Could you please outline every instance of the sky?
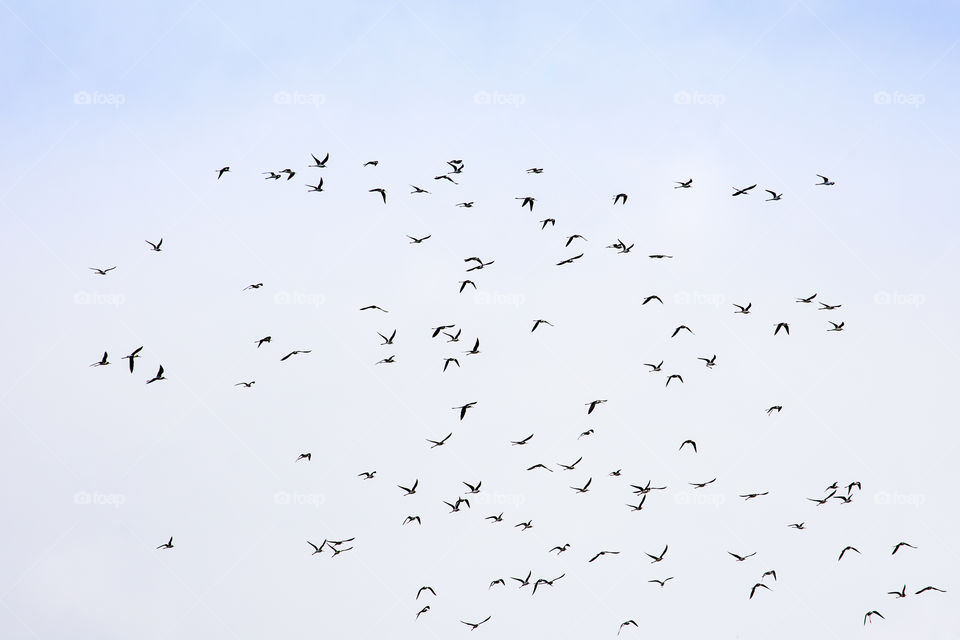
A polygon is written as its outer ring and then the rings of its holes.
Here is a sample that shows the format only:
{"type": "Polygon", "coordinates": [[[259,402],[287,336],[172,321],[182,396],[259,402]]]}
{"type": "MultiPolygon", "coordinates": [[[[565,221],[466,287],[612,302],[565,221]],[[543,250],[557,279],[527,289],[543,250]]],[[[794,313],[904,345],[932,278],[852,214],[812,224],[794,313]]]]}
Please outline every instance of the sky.
{"type": "Polygon", "coordinates": [[[957,118],[960,9],[951,3],[830,2],[325,2],[246,5],[208,0],[140,4],[0,1],[0,255],[6,366],[0,369],[0,486],[6,526],[0,553],[0,635],[4,638],[255,638],[288,634],[450,639],[490,615],[477,635],[612,639],[627,619],[621,637],[959,638],[956,459],[960,443],[949,399],[957,387],[957,225],[949,192],[960,152],[957,118]],[[851,503],[813,504],[831,484],[856,482],[851,503]],[[347,540],[348,553],[312,556],[307,541],[347,540]],[[445,507],[479,480],[483,487],[458,514],[445,507]],[[629,485],[656,485],[639,513],[629,485]],[[431,337],[431,328],[454,323],[460,342],[431,337]],[[454,184],[438,179],[453,158],[465,163],[454,184]],[[749,589],[771,568],[778,574],[752,600],[749,589]],[[527,571],[555,585],[516,588],[527,571]],[[295,170],[292,180],[265,180],[262,171],[295,170]],[[467,275],[471,255],[495,263],[467,275]],[[311,154],[331,156],[326,169],[309,168],[311,154]],[[144,345],[131,376],[123,356],[144,345]],[[477,401],[462,422],[451,407],[477,401]],[[625,255],[607,247],[621,240],[635,249],[625,255]],[[749,195],[731,198],[732,188],[754,185],[749,195]],[[513,198],[535,196],[532,213],[513,198]],[[146,385],[162,363],[167,379],[146,385]],[[111,366],[91,368],[106,349],[111,366]],[[607,399],[587,416],[586,402],[607,399]]]}

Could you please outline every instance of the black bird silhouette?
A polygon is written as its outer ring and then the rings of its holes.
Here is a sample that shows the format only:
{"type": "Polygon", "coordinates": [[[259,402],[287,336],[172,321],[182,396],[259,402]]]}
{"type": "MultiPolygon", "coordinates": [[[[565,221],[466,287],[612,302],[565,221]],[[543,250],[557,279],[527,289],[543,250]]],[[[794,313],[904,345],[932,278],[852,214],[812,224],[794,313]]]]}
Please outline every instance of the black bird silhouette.
{"type": "Polygon", "coordinates": [[[580,493],[584,493],[588,492],[590,484],[592,483],[592,477],[588,479],[588,480],[583,487],[575,487],[571,486],[570,488],[574,490],[575,492],[580,493]]]}
{"type": "Polygon", "coordinates": [[[174,548],[173,541],[173,537],[171,536],[167,542],[156,547],[156,549],[170,549],[174,548]]]}
{"type": "Polygon", "coordinates": [[[418,484],[418,479],[416,479],[412,486],[408,488],[400,485],[396,485],[400,488],[405,492],[403,496],[407,496],[415,494],[418,484]]]}
{"type": "Polygon", "coordinates": [[[397,332],[395,328],[389,338],[378,332],[378,335],[382,338],[383,342],[382,341],[381,346],[388,345],[392,345],[397,332]]]}
{"type": "Polygon", "coordinates": [[[611,551],[603,550],[594,555],[588,562],[593,562],[597,559],[602,556],[609,555],[616,555],[620,553],[619,551],[611,551]]]}
{"type": "Polygon", "coordinates": [[[628,197],[627,193],[619,193],[614,196],[614,205],[618,204],[618,202],[622,201],[622,204],[626,204],[628,197]]]}
{"type": "Polygon", "coordinates": [[[632,625],[632,626],[636,627],[638,626],[636,622],[634,620],[630,619],[622,623],[621,624],[618,630],[618,634],[617,635],[619,636],[622,629],[626,626],[632,625]]]}
{"type": "Polygon", "coordinates": [[[915,592],[915,595],[919,595],[925,592],[930,591],[934,591],[942,593],[946,593],[946,591],[942,589],[938,588],[934,586],[927,586],[915,592]]]}
{"type": "Polygon", "coordinates": [[[376,188],[368,190],[368,192],[375,193],[379,193],[381,196],[384,204],[386,204],[387,196],[386,190],[383,188],[376,188]]]}
{"type": "Polygon", "coordinates": [[[164,369],[162,365],[160,365],[157,374],[152,378],[145,383],[149,384],[156,381],[165,380],[164,373],[164,369]]]}
{"type": "Polygon", "coordinates": [[[257,345],[257,349],[261,347],[263,343],[269,343],[273,340],[271,336],[267,336],[265,337],[255,341],[257,345]]]}
{"type": "Polygon", "coordinates": [[[560,262],[556,263],[556,266],[561,266],[567,264],[572,264],[576,260],[582,258],[584,254],[582,253],[567,259],[563,260],[560,262]]]}
{"type": "Polygon", "coordinates": [[[644,554],[652,559],[652,563],[658,563],[663,560],[668,549],[668,544],[659,556],[651,555],[653,554],[646,553],[644,554]]]}
{"type": "Polygon", "coordinates": [[[432,587],[428,586],[422,586],[418,591],[415,599],[419,599],[419,597],[423,591],[429,591],[433,596],[437,595],[432,587]]]}
{"type": "Polygon", "coordinates": [[[552,226],[555,226],[556,222],[557,221],[553,218],[546,218],[546,219],[539,221],[542,225],[541,230],[544,230],[548,223],[552,226]]]}
{"type": "Polygon", "coordinates": [[[534,323],[531,332],[533,332],[542,324],[544,324],[553,327],[552,323],[542,319],[538,319],[534,321],[534,323]]]}
{"type": "Polygon", "coordinates": [[[885,619],[883,615],[879,612],[875,610],[866,613],[864,617],[864,626],[869,620],[872,625],[872,616],[876,615],[877,616],[882,619],[885,619]]]}
{"type": "Polygon", "coordinates": [[[282,362],[295,355],[302,354],[307,354],[312,352],[312,350],[295,350],[282,357],[280,361],[282,362]]]}
{"type": "Polygon", "coordinates": [[[804,303],[808,304],[813,302],[812,301],[816,298],[817,294],[817,293],[814,294],[806,298],[797,298],[796,301],[798,303],[804,303]]]}
{"type": "Polygon", "coordinates": [[[376,167],[380,161],[376,160],[372,160],[374,161],[368,161],[363,164],[363,167],[369,166],[373,166],[376,167]]]}
{"type": "Polygon", "coordinates": [[[437,441],[427,439],[427,441],[432,444],[430,448],[435,448],[441,446],[452,436],[452,432],[441,440],[437,441]]]}
{"type": "Polygon", "coordinates": [[[733,187],[734,193],[731,195],[735,196],[744,195],[748,195],[748,192],[758,185],[755,184],[745,188],[739,188],[733,187]]]}
{"type": "Polygon", "coordinates": [[[603,400],[594,400],[584,404],[588,407],[587,414],[590,415],[599,404],[607,402],[604,398],[603,400]]]}
{"type": "Polygon", "coordinates": [[[327,543],[326,539],[318,546],[308,540],[307,542],[314,550],[311,555],[316,555],[322,553],[324,548],[327,543]]]}
{"type": "Polygon", "coordinates": [[[414,619],[418,619],[420,615],[430,611],[430,606],[426,605],[416,614],[416,618],[414,619]]]}
{"type": "Polygon", "coordinates": [[[322,176],[316,186],[308,184],[304,185],[308,187],[308,192],[318,192],[318,193],[323,191],[323,179],[322,176]]]}
{"type": "Polygon", "coordinates": [[[738,311],[734,313],[746,314],[750,314],[750,308],[752,307],[752,303],[748,303],[745,307],[738,304],[734,303],[734,306],[738,307],[738,311]]]}
{"type": "Polygon", "coordinates": [[[388,311],[376,305],[368,305],[359,309],[361,310],[359,311],[374,310],[379,310],[385,313],[389,312],[388,311]]]}
{"type": "Polygon", "coordinates": [[[743,556],[730,552],[727,553],[737,560],[737,562],[742,562],[751,557],[756,555],[756,551],[747,555],[743,556]]]}
{"type": "Polygon", "coordinates": [[[223,174],[230,171],[230,166],[226,166],[216,171],[218,174],[218,181],[222,176],[223,174]]]}
{"type": "Polygon", "coordinates": [[[530,435],[521,440],[517,441],[511,441],[512,446],[513,445],[524,445],[528,443],[534,436],[534,434],[530,434],[530,435]]]}
{"type": "Polygon", "coordinates": [[[891,555],[896,554],[898,550],[902,547],[907,547],[913,549],[918,548],[906,542],[898,542],[894,547],[891,555]]]}
{"type": "Polygon", "coordinates": [[[821,182],[814,184],[817,186],[833,186],[835,183],[824,176],[819,174],[815,174],[820,178],[821,178],[821,182]]]}
{"type": "Polygon", "coordinates": [[[693,334],[693,332],[690,328],[685,325],[680,325],[675,329],[671,335],[671,338],[676,336],[681,330],[685,330],[687,331],[691,334],[693,334]]]}
{"type": "Polygon", "coordinates": [[[782,199],[783,193],[779,194],[774,191],[767,189],[764,190],[770,194],[770,198],[766,199],[766,201],[778,201],[782,199]]]}
{"type": "Polygon", "coordinates": [[[569,465],[565,465],[561,463],[558,463],[559,466],[565,470],[574,470],[574,469],[578,463],[582,461],[582,456],[575,461],[569,465]]]}
{"type": "Polygon", "coordinates": [[[692,178],[685,181],[674,181],[678,186],[673,187],[676,189],[683,188],[691,188],[693,179],[692,178]]]}
{"type": "Polygon", "coordinates": [[[788,336],[790,332],[789,324],[785,322],[779,322],[775,327],[774,335],[777,335],[781,329],[784,329],[788,336]]]}
{"type": "Polygon", "coordinates": [[[144,241],[146,242],[151,246],[152,250],[157,252],[161,251],[161,246],[163,241],[163,237],[156,243],[154,243],[148,240],[144,241]]]}
{"type": "Polygon", "coordinates": [[[314,161],[314,165],[308,165],[308,167],[313,168],[326,168],[326,164],[330,158],[330,154],[327,152],[323,160],[319,160],[316,156],[311,153],[310,155],[314,161]]]}
{"type": "Polygon", "coordinates": [[[645,305],[653,300],[655,300],[663,304],[663,302],[661,298],[657,295],[650,295],[645,298],[641,304],[641,305],[645,305]]]}
{"type": "MultiPolygon", "coordinates": [[[[108,360],[108,354],[105,350],[101,359],[97,362],[93,363],[89,366],[93,367],[100,366],[105,366],[110,364],[108,360]]],[[[132,365],[132,359],[131,362],[132,365]]]]}
{"type": "Polygon", "coordinates": [[[308,462],[312,460],[312,453],[306,452],[308,453],[301,453],[295,460],[295,462],[302,460],[307,460],[308,462]]]}
{"type": "Polygon", "coordinates": [[[461,620],[462,623],[470,627],[471,627],[471,631],[475,630],[481,625],[490,620],[492,616],[487,616],[485,619],[477,623],[473,623],[467,622],[461,620]]]}
{"type": "Polygon", "coordinates": [[[521,200],[521,208],[528,206],[531,211],[533,210],[535,199],[534,197],[527,196],[523,197],[518,197],[514,199],[521,200]]]}
{"type": "Polygon", "coordinates": [[[418,194],[422,193],[425,194],[429,194],[430,192],[415,185],[409,185],[415,190],[410,193],[413,194],[418,194]]]}
{"type": "Polygon", "coordinates": [[[661,588],[665,586],[666,582],[674,578],[672,576],[666,578],[662,580],[656,579],[648,580],[649,583],[655,583],[659,584],[661,588]]]}
{"type": "Polygon", "coordinates": [[[838,563],[843,558],[845,553],[848,551],[853,551],[857,553],[858,554],[860,554],[859,550],[854,547],[850,546],[846,546],[841,552],[838,558],[838,563]]]}
{"type": "Polygon", "coordinates": [[[692,447],[695,453],[697,452],[697,446],[695,441],[688,439],[689,440],[684,440],[681,444],[678,450],[682,450],[685,445],[690,444],[692,447]]]}
{"type": "Polygon", "coordinates": [[[678,374],[672,374],[667,377],[665,387],[669,386],[670,381],[673,379],[677,379],[682,383],[684,382],[682,376],[678,374]]]}
{"type": "Polygon", "coordinates": [[[117,268],[116,266],[104,269],[98,268],[88,268],[95,271],[97,275],[107,275],[107,273],[117,268]]]}
{"type": "Polygon", "coordinates": [[[661,371],[661,368],[664,362],[663,360],[658,364],[654,365],[649,363],[644,363],[645,366],[651,367],[651,371],[649,372],[657,372],[661,371]]]}
{"type": "Polygon", "coordinates": [[[763,588],[769,590],[771,589],[766,584],[760,583],[756,583],[751,589],[749,599],[752,599],[755,593],[758,588],[763,588]]]}
{"type": "Polygon", "coordinates": [[[477,401],[473,401],[461,406],[451,408],[454,410],[460,410],[460,420],[463,420],[466,414],[467,410],[471,408],[477,404],[477,401]]]}

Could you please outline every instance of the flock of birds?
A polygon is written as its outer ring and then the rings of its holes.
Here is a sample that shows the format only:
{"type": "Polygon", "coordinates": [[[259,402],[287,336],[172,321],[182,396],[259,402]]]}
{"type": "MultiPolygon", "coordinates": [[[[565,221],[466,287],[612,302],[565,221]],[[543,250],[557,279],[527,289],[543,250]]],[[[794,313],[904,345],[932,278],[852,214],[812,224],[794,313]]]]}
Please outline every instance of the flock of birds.
{"type": "MultiPolygon", "coordinates": [[[[853,481],[843,486],[834,481],[819,497],[806,498],[820,507],[832,503],[849,504],[861,489],[860,482],[853,481]]],[[[325,539],[318,544],[308,540],[310,555],[329,554],[331,558],[353,550],[354,537],[340,540],[325,539]]],[[[534,578],[531,570],[524,576],[508,578],[519,589],[530,587],[531,596],[540,589],[553,586],[567,575],[534,578]]],[[[464,483],[462,494],[444,503],[453,514],[471,508],[469,496],[481,493],[482,482],[464,483]]],[[[642,511],[650,493],[668,489],[648,482],[628,485],[637,502],[624,505],[632,512],[642,511]]],[[[769,569],[743,594],[750,600],[760,596],[761,591],[771,591],[777,580],[776,569],[769,569]]],[[[463,330],[453,323],[429,328],[431,338],[445,337],[448,343],[459,343],[463,330]]],[[[435,176],[433,180],[459,184],[455,178],[463,173],[465,166],[462,160],[450,160],[444,173],[435,176]]],[[[664,373],[664,386],[669,387],[672,381],[684,383],[681,373],[665,373],[664,360],[644,364],[651,373],[664,373]]],[[[815,294],[795,298],[795,303],[803,305],[819,304],[818,311],[835,312],[843,305],[825,303],[815,294]]],[[[464,259],[466,274],[492,267],[496,261],[471,256],[464,259]]],[[[267,180],[292,180],[298,172],[288,169],[262,172],[267,180]]],[[[585,556],[586,563],[621,554],[621,550],[594,550],[585,556]]],[[[404,498],[418,494],[419,478],[397,485],[404,498]]],[[[144,347],[140,346],[123,357],[131,375],[144,347]]],[[[622,254],[630,253],[635,245],[619,239],[606,247],[622,254]]],[[[668,544],[658,553],[644,552],[652,565],[664,562],[670,549],[668,544]]],[[[790,336],[791,325],[786,320],[774,323],[773,336],[790,336]]],[[[478,401],[472,401],[452,408],[461,422],[478,401]]],[[[431,449],[443,447],[453,435],[452,431],[441,438],[424,438],[431,449]]],[[[311,153],[311,169],[325,169],[331,157],[328,153],[321,159],[311,153]]],[[[568,485],[575,494],[590,492],[593,479],[591,475],[580,485],[568,485]]],[[[671,339],[695,333],[690,327],[681,324],[668,333],[671,339]]],[[[380,346],[393,346],[398,335],[395,328],[389,335],[379,332],[380,346]]],[[[918,549],[906,541],[898,541],[892,548],[892,555],[918,549]]],[[[731,314],[752,314],[752,302],[732,305],[731,314]]],[[[295,356],[311,354],[311,349],[298,348],[287,352],[279,358],[282,363],[295,356]]],[[[492,614],[478,621],[459,620],[474,632],[492,619],[492,614]]],[[[608,399],[594,399],[585,403],[587,415],[592,415],[608,399]]],[[[158,363],[157,373],[145,381],[147,385],[166,380],[164,366],[158,363]]],[[[560,463],[556,465],[563,472],[575,471],[583,460],[582,455],[568,464],[560,463]]],[[[535,196],[524,195],[516,198],[522,207],[534,211],[535,196]]],[[[459,357],[443,357],[442,371],[461,366],[459,357]]],[[[747,562],[757,552],[741,553],[727,552],[736,563],[747,562]]],[[[710,370],[718,365],[716,353],[697,358],[710,370]]],[[[913,596],[946,591],[932,584],[913,591],[913,596]]],[[[885,617],[874,608],[863,615],[863,625],[885,617]]],[[[532,319],[531,332],[554,325],[545,318],[532,319]]],[[[767,490],[737,494],[746,501],[768,496],[767,490]]],[[[423,526],[421,514],[410,514],[400,524],[423,526]]],[[[458,294],[477,286],[473,279],[458,280],[458,294]]],[[[839,551],[838,562],[861,551],[851,545],[839,551]]],[[[748,196],[757,184],[741,188],[733,187],[732,197],[748,196]]],[[[618,623],[617,634],[639,625],[633,618],[618,623]]],[[[679,452],[688,447],[694,455],[698,452],[697,443],[690,438],[679,444],[679,452]]],[[[306,184],[309,193],[323,193],[324,181],[321,176],[315,184],[306,184]]],[[[526,468],[530,472],[555,472],[548,464],[538,463],[526,468]]],[[[664,589],[676,577],[668,576],[647,581],[664,589]]],[[[585,256],[582,252],[557,262],[556,266],[571,265],[585,256]]],[[[416,594],[415,602],[425,593],[435,598],[437,594],[432,586],[421,586],[416,594]]],[[[360,312],[390,313],[387,309],[373,304],[359,308],[360,312]]],[[[475,338],[470,349],[463,352],[467,356],[481,355],[479,338],[475,338]]],[[[628,193],[617,193],[612,197],[614,206],[627,205],[628,193]]],[[[375,186],[368,191],[387,203],[387,189],[375,186]]],[[[829,333],[843,331],[846,323],[827,320],[829,333]]],[[[570,550],[571,544],[561,544],[546,551],[559,556],[570,550]]],[[[717,481],[716,477],[706,481],[688,483],[693,490],[703,489],[717,481]]],[[[96,276],[107,276],[118,267],[91,267],[96,276]]],[[[767,188],[768,202],[779,202],[785,194],[767,188]]],[[[512,447],[526,446],[535,436],[531,435],[509,442],[512,447]]],[[[358,477],[367,481],[376,480],[376,469],[359,472],[358,477]]],[[[675,182],[675,189],[693,189],[693,178],[675,182]]],[[[886,593],[898,599],[908,597],[907,586],[886,593]]],[[[146,240],[150,251],[162,252],[163,241],[161,237],[157,242],[146,240]]],[[[504,513],[484,516],[493,525],[503,524],[504,513]]],[[[108,351],[104,351],[102,357],[90,367],[110,366],[108,351]]],[[[507,587],[506,579],[499,577],[489,583],[488,589],[507,587]]],[[[664,302],[657,294],[643,297],[642,305],[664,302]]],[[[430,195],[430,191],[411,183],[411,195],[430,195]]],[[[548,217],[539,221],[541,230],[557,225],[556,220],[548,217]]],[[[273,341],[270,335],[254,340],[257,350],[273,341]]],[[[422,244],[433,236],[408,236],[410,244],[422,244]]],[[[817,186],[835,186],[833,180],[818,174],[817,186]]],[[[564,247],[586,239],[579,234],[567,236],[564,247]]],[[[523,532],[533,527],[532,519],[512,525],[523,532]]],[[[293,461],[310,463],[312,452],[301,452],[293,461]]],[[[415,612],[414,620],[430,612],[432,607],[427,603],[415,612]]],[[[389,355],[372,364],[396,364],[396,355],[389,355]]],[[[797,531],[806,530],[805,521],[784,524],[797,531]]],[[[260,282],[246,285],[241,291],[256,291],[265,285],[260,282]]],[[[219,180],[232,171],[228,165],[215,171],[219,180]]],[[[651,260],[673,259],[671,254],[649,254],[651,260]]],[[[775,405],[764,410],[768,415],[781,412],[784,406],[775,405]]],[[[172,535],[158,550],[175,549],[172,535]]],[[[236,382],[235,386],[251,389],[256,380],[236,382]]],[[[476,202],[462,200],[456,207],[471,208],[476,202]]],[[[531,167],[526,173],[543,174],[543,167],[531,167]]],[[[579,434],[578,439],[591,436],[595,430],[589,429],[579,434]]],[[[623,469],[608,472],[609,477],[622,477],[623,469]]],[[[363,167],[377,167],[378,160],[363,163],[363,167]]]]}

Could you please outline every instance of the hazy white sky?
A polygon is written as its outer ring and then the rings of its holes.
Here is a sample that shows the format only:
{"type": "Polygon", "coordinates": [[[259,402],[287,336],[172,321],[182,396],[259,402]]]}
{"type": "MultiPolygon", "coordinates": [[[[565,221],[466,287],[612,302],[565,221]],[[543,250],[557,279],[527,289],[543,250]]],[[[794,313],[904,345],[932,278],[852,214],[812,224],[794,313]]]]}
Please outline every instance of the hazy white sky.
{"type": "Polygon", "coordinates": [[[715,4],[366,2],[235,6],[227,2],[41,4],[1,1],[0,249],[5,297],[6,366],[0,369],[0,485],[6,524],[0,555],[0,638],[257,638],[301,634],[373,638],[452,638],[489,615],[477,634],[560,638],[615,637],[621,621],[637,620],[621,637],[957,638],[957,436],[949,402],[955,389],[957,229],[950,192],[958,160],[958,9],[948,4],[769,2],[715,4]],[[863,483],[850,504],[808,502],[834,481],[863,483]],[[559,582],[536,592],[487,584],[528,573],[559,582]],[[352,538],[352,552],[311,557],[307,541],[352,538]],[[456,515],[443,506],[479,480],[484,490],[456,515]],[[458,344],[430,338],[430,327],[454,323],[464,332],[458,344]],[[466,162],[458,186],[434,180],[454,157],[466,162]],[[657,484],[638,514],[629,484],[657,484]],[[750,587],[770,568],[779,579],[749,601],[750,587]],[[260,171],[295,169],[293,180],[265,181],[260,171]],[[793,302],[814,292],[835,311],[793,302]],[[133,376],[121,356],[144,344],[133,376]],[[310,155],[330,152],[327,169],[309,169],[310,155]],[[620,238],[636,247],[627,255],[603,248],[620,238]],[[495,264],[465,275],[469,255],[495,264]],[[462,423],[450,407],[478,401],[462,423]],[[875,608],[887,618],[863,627],[863,614],[875,608]],[[381,347],[378,335],[397,329],[396,345],[381,347]],[[756,184],[750,196],[730,198],[731,188],[756,184]],[[162,362],[168,380],[145,386],[162,362]],[[753,302],[751,315],[734,315],[734,303],[753,302]],[[779,321],[790,322],[791,336],[772,336],[779,321]],[[834,187],[814,187],[819,172],[837,181],[834,187]],[[785,194],[781,202],[764,202],[766,187],[785,194]],[[532,214],[513,198],[536,196],[532,214]],[[585,258],[562,268],[554,263],[582,252],[585,258]],[[107,349],[111,366],[89,368],[107,349]],[[758,552],[741,564],[726,553],[758,552]],[[584,403],[607,398],[588,418],[584,403]],[[668,337],[682,323],[696,334],[668,337]],[[847,544],[862,551],[836,562],[847,544]],[[386,187],[387,205],[367,189],[386,187]],[[397,489],[419,479],[416,496],[397,489]],[[448,355],[463,365],[441,373],[448,355]],[[907,583],[907,599],[886,595],[907,583]],[[926,584],[948,590],[914,596],[926,584]],[[479,288],[457,293],[465,276],[479,288]],[[717,354],[712,371],[696,359],[717,354]],[[899,540],[919,547],[889,553],[899,540]],[[622,553],[587,562],[601,549],[622,553]],[[313,350],[280,363],[293,348],[313,350]],[[324,193],[306,192],[323,175],[324,193]],[[537,317],[554,323],[530,333],[537,317]],[[463,355],[480,337],[480,355],[463,355]],[[590,493],[570,490],[592,478],[590,493]],[[694,492],[688,482],[718,481],[694,492]],[[648,559],[670,545],[662,564],[648,559]],[[454,433],[441,449],[426,444],[454,433]],[[746,503],[738,494],[770,492],[746,503]],[[536,462],[556,472],[526,472],[536,462]],[[173,535],[174,550],[154,550],[173,535]],[[646,581],[672,576],[664,589],[646,581]],[[413,197],[410,183],[433,192],[413,197]],[[88,270],[116,266],[105,278],[88,270]]]}

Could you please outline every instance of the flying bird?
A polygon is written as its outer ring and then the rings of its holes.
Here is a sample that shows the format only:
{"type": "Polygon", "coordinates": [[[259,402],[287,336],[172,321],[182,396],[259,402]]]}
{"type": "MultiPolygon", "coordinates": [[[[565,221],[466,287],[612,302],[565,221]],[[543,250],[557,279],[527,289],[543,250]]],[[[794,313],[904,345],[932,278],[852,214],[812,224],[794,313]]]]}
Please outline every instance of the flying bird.
{"type": "Polygon", "coordinates": [[[219,180],[222,176],[223,174],[229,172],[230,170],[230,166],[226,166],[216,171],[218,175],[217,179],[219,180]]]}
{"type": "Polygon", "coordinates": [[[155,251],[156,252],[160,252],[161,250],[161,246],[163,241],[163,237],[156,243],[154,243],[148,240],[144,240],[151,246],[151,250],[155,251]]]}
{"type": "Polygon", "coordinates": [[[156,549],[170,549],[174,548],[173,541],[173,537],[171,536],[167,542],[156,547],[156,549]]]}
{"type": "Polygon", "coordinates": [[[734,193],[731,195],[735,196],[744,195],[748,195],[750,190],[758,186],[755,184],[748,187],[743,188],[739,188],[733,187],[734,193]]]}
{"type": "Polygon", "coordinates": [[[815,174],[820,178],[821,178],[821,182],[814,184],[817,186],[833,186],[835,183],[824,176],[819,174],[815,174]]]}
{"type": "Polygon", "coordinates": [[[289,353],[281,358],[281,362],[286,360],[294,355],[311,353],[313,350],[294,350],[289,353]]]}
{"type": "Polygon", "coordinates": [[[88,268],[95,271],[97,275],[107,275],[107,273],[118,268],[115,266],[112,267],[104,269],[98,268],[88,268]]]}
{"type": "Polygon", "coordinates": [[[323,160],[319,160],[316,156],[311,153],[310,155],[314,161],[314,165],[308,165],[309,168],[326,168],[326,164],[330,157],[330,153],[326,153],[326,154],[323,160]]]}
{"type": "Polygon", "coordinates": [[[381,196],[384,204],[386,204],[387,196],[385,188],[374,188],[367,191],[373,193],[379,193],[381,196]]]}
{"type": "MultiPolygon", "coordinates": [[[[105,350],[101,359],[100,360],[88,366],[94,367],[99,366],[106,366],[110,364],[108,360],[108,354],[105,350]]],[[[131,362],[132,364],[132,359],[131,362]]]]}
{"type": "Polygon", "coordinates": [[[674,181],[677,186],[673,187],[676,189],[683,188],[691,188],[693,179],[692,178],[685,181],[674,181]]]}
{"type": "Polygon", "coordinates": [[[432,444],[430,448],[435,448],[441,446],[452,436],[452,432],[442,439],[438,441],[427,439],[428,442],[432,444]]]}
{"type": "Polygon", "coordinates": [[[156,381],[165,380],[164,373],[164,369],[162,365],[160,365],[157,374],[152,378],[147,381],[146,384],[149,384],[156,381]]]}

